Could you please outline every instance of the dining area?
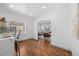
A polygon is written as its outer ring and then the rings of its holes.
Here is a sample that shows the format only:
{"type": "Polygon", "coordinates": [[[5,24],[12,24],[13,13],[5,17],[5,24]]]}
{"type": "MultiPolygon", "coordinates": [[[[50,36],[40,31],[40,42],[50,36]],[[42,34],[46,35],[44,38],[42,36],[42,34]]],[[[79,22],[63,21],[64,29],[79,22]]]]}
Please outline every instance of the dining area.
{"type": "Polygon", "coordinates": [[[50,45],[51,43],[51,21],[45,20],[41,20],[40,22],[39,20],[37,27],[38,25],[37,29],[38,33],[38,40],[48,41],[50,45]]]}

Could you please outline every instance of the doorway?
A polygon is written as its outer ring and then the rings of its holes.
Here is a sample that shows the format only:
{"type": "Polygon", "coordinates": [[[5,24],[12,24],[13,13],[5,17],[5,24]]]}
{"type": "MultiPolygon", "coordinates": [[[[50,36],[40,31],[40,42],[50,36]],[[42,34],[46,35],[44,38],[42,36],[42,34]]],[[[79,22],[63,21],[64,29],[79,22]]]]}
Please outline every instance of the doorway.
{"type": "Polygon", "coordinates": [[[42,20],[38,22],[37,25],[38,38],[38,40],[42,40],[50,42],[51,40],[51,21],[47,20],[42,20]]]}

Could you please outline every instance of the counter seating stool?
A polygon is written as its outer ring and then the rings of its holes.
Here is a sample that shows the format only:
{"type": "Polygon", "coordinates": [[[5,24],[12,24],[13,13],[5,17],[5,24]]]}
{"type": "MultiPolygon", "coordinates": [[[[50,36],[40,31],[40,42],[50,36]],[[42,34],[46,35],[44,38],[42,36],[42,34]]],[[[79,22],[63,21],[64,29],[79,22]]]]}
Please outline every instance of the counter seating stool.
{"type": "Polygon", "coordinates": [[[22,31],[19,31],[15,38],[16,39],[15,42],[15,46],[16,56],[20,56],[20,51],[19,42],[20,32],[22,31]]]}

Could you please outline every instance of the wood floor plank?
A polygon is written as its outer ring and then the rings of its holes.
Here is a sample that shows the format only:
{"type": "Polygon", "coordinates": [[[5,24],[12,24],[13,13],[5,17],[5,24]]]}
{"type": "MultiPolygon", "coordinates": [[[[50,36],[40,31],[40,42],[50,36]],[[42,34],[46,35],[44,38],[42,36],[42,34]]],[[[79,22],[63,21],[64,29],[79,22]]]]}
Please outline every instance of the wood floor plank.
{"type": "Polygon", "coordinates": [[[26,40],[19,42],[20,50],[20,55],[23,56],[71,56],[72,55],[70,51],[65,50],[54,46],[53,45],[49,45],[49,43],[45,41],[41,40],[28,39],[30,40],[26,40]]]}

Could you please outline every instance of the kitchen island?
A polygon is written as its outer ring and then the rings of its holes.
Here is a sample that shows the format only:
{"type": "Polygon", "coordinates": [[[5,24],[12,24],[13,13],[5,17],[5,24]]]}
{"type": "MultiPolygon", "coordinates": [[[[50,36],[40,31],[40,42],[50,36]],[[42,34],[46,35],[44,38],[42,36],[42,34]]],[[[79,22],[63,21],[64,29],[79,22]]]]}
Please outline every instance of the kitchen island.
{"type": "Polygon", "coordinates": [[[14,56],[15,52],[14,54],[14,37],[1,37],[0,35],[0,56],[14,56]]]}

